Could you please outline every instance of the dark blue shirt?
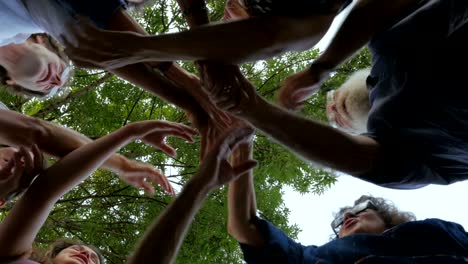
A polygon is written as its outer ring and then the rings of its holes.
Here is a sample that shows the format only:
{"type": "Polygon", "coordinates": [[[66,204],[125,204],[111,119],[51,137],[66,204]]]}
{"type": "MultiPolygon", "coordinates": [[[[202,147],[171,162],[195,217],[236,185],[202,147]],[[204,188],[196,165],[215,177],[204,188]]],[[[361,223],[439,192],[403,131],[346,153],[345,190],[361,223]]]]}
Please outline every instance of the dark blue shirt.
{"type": "Polygon", "coordinates": [[[368,86],[370,90],[371,110],[369,116],[367,136],[372,137],[381,144],[387,154],[386,161],[373,172],[360,178],[382,186],[401,189],[414,189],[430,184],[448,184],[468,179],[468,75],[466,69],[468,58],[468,1],[464,0],[424,0],[415,8],[406,14],[392,27],[374,37],[369,46],[373,57],[371,75],[368,79],[368,86]]]}
{"type": "Polygon", "coordinates": [[[437,219],[430,219],[405,223],[388,230],[381,235],[371,234],[360,234],[350,235],[340,239],[336,239],[321,246],[304,246],[291,239],[269,222],[258,219],[256,225],[265,242],[263,248],[254,248],[241,243],[245,261],[250,264],[271,263],[364,263],[440,263],[448,264],[453,263],[468,263],[468,235],[461,225],[437,219]]]}
{"type": "Polygon", "coordinates": [[[92,21],[98,26],[102,28],[107,28],[108,22],[110,18],[117,9],[121,7],[124,8],[126,7],[126,1],[122,0],[54,0],[62,6],[73,16],[79,16],[88,18],[92,21]]]}

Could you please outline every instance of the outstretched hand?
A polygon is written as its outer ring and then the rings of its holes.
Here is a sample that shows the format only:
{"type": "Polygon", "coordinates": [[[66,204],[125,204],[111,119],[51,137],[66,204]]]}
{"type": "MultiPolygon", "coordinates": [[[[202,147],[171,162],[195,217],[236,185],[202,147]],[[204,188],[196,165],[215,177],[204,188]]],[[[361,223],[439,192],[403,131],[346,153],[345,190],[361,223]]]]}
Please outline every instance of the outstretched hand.
{"type": "Polygon", "coordinates": [[[194,180],[200,180],[211,190],[215,189],[236,179],[243,174],[257,165],[257,162],[253,160],[248,160],[234,166],[229,163],[228,159],[233,149],[235,149],[238,144],[249,140],[254,130],[249,127],[242,127],[240,128],[235,128],[231,130],[219,139],[219,140],[213,147],[210,152],[205,158],[202,164],[201,164],[199,172],[194,176],[194,180]]]}
{"type": "Polygon", "coordinates": [[[171,195],[175,195],[175,192],[168,180],[159,170],[155,169],[152,165],[136,161],[127,160],[127,162],[120,169],[118,173],[120,178],[128,184],[137,188],[142,188],[145,192],[150,194],[154,194],[154,189],[153,184],[159,184],[167,193],[171,195]]]}
{"type": "Polygon", "coordinates": [[[172,136],[176,137],[181,138],[189,142],[193,142],[193,136],[198,134],[195,130],[185,125],[173,122],[161,121],[142,121],[129,124],[133,127],[137,138],[141,140],[145,143],[153,146],[159,149],[171,157],[175,157],[176,153],[174,149],[169,145],[165,143],[165,138],[168,136],[172,136]]]}
{"type": "Polygon", "coordinates": [[[278,99],[280,105],[287,109],[294,110],[298,110],[302,108],[305,101],[318,91],[320,87],[329,74],[329,71],[322,68],[322,67],[312,64],[309,68],[290,76],[285,80],[283,85],[280,89],[278,99]]]}
{"type": "Polygon", "coordinates": [[[123,67],[124,66],[141,62],[143,58],[137,55],[139,50],[137,45],[132,45],[139,42],[135,40],[143,36],[137,33],[131,32],[109,31],[98,28],[88,19],[80,18],[78,23],[69,23],[67,27],[70,34],[62,35],[60,41],[64,44],[66,53],[76,66],[88,68],[100,68],[109,70],[123,67]]]}
{"type": "Polygon", "coordinates": [[[11,153],[7,156],[4,157],[5,162],[0,170],[0,200],[5,200],[13,195],[20,193],[27,188],[31,184],[32,180],[44,170],[44,161],[43,156],[36,144],[31,147],[21,147],[17,150],[11,148],[11,153]]]}
{"type": "MultiPolygon", "coordinates": [[[[193,142],[193,136],[198,133],[190,127],[178,123],[162,121],[140,121],[128,125],[135,136],[143,142],[153,146],[159,149],[168,155],[174,157],[176,156],[176,152],[174,148],[166,143],[164,139],[168,136],[172,136],[184,139],[189,142],[193,142]]],[[[154,189],[151,183],[156,183],[162,186],[169,194],[174,195],[174,191],[168,180],[160,171],[156,170],[153,166],[134,161],[132,162],[126,162],[118,172],[122,180],[123,180],[133,186],[144,189],[147,193],[154,193],[154,189]]]]}

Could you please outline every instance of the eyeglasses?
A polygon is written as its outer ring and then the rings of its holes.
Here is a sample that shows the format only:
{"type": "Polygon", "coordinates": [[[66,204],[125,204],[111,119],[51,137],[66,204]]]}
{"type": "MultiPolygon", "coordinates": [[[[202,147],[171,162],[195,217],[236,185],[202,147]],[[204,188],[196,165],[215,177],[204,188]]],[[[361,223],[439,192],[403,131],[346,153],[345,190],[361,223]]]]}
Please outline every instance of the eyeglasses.
{"type": "Polygon", "coordinates": [[[331,226],[335,234],[338,236],[340,228],[344,221],[344,217],[346,213],[349,213],[353,215],[356,215],[368,209],[378,210],[378,208],[369,200],[367,200],[363,202],[356,205],[350,209],[349,209],[345,211],[341,214],[336,217],[331,223],[331,226]]]}

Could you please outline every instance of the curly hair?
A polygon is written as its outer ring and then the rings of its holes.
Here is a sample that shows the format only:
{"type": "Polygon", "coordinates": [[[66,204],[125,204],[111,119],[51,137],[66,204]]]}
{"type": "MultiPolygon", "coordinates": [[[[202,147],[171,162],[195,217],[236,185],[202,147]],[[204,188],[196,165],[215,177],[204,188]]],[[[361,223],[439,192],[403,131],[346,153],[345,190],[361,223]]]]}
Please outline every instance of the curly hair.
{"type": "MultiPolygon", "coordinates": [[[[412,221],[417,220],[414,214],[410,212],[405,212],[401,211],[390,201],[380,197],[375,197],[368,195],[363,195],[354,202],[354,206],[368,200],[372,202],[376,206],[378,215],[381,217],[384,222],[386,228],[388,229],[401,224],[412,221]]],[[[352,208],[352,206],[341,207],[338,212],[334,214],[335,217],[344,214],[348,210],[352,208]]]]}
{"type": "MultiPolygon", "coordinates": [[[[23,87],[18,85],[10,85],[6,83],[10,78],[7,71],[4,67],[0,65],[0,85],[7,90],[12,93],[26,97],[26,98],[37,97],[41,98],[49,95],[40,91],[34,91],[23,87]]],[[[38,34],[33,34],[29,37],[27,41],[32,40],[39,36],[43,38],[44,42],[43,44],[45,48],[54,53],[66,64],[69,65],[70,61],[67,55],[65,54],[64,49],[58,42],[49,35],[45,33],[36,33],[38,34]]]]}
{"type": "Polygon", "coordinates": [[[63,250],[71,246],[78,245],[86,246],[91,249],[98,255],[100,263],[103,264],[104,262],[104,258],[100,250],[93,246],[82,242],[68,239],[61,239],[56,241],[51,245],[50,245],[48,249],[45,253],[35,250],[30,258],[31,259],[38,262],[42,264],[52,264],[55,257],[63,250]]]}

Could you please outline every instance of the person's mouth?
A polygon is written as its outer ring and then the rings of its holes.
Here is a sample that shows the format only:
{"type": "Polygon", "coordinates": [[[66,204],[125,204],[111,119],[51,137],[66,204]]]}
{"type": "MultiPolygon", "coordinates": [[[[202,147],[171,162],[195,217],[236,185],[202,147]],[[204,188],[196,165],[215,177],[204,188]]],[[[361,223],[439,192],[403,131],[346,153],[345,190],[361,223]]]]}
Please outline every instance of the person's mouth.
{"type": "Polygon", "coordinates": [[[353,225],[357,222],[357,219],[353,218],[348,218],[350,219],[347,219],[344,223],[343,227],[346,229],[352,226],[353,225]]]}
{"type": "Polygon", "coordinates": [[[86,264],[88,264],[88,258],[82,255],[74,255],[73,258],[78,259],[81,263],[86,264]]]}
{"type": "Polygon", "coordinates": [[[43,78],[38,81],[38,83],[43,83],[50,79],[52,72],[51,66],[49,63],[46,69],[45,68],[43,75],[42,73],[43,78]]]}

